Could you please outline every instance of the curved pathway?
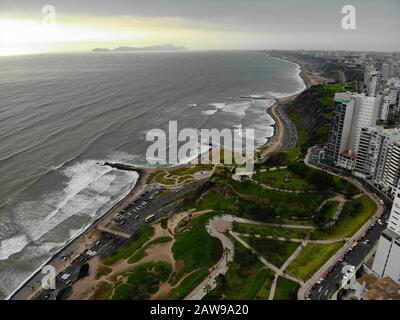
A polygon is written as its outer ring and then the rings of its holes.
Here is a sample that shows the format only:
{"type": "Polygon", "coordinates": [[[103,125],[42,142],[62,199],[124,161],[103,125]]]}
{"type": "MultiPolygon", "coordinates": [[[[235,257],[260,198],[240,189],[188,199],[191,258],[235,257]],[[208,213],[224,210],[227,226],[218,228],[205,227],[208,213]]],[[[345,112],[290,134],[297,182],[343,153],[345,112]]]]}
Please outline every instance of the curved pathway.
{"type": "Polygon", "coordinates": [[[230,220],[224,219],[224,216],[215,216],[211,218],[206,226],[206,229],[211,236],[217,238],[221,241],[223,248],[224,253],[222,257],[218,263],[213,267],[209,275],[188,294],[183,300],[200,300],[206,296],[208,292],[214,289],[217,285],[216,281],[217,277],[221,274],[226,274],[229,267],[229,263],[233,261],[234,253],[234,243],[223,233],[232,228],[230,220]]]}

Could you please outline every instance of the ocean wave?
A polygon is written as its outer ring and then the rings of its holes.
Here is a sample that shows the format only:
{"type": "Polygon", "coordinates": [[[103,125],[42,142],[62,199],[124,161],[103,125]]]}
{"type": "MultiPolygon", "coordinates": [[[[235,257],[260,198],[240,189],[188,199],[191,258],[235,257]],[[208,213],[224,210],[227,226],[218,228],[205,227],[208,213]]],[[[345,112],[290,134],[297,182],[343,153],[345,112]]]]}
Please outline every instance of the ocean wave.
{"type": "Polygon", "coordinates": [[[26,246],[29,242],[28,236],[24,235],[20,235],[4,240],[2,240],[0,244],[0,260],[6,260],[12,255],[22,251],[26,246]]]}

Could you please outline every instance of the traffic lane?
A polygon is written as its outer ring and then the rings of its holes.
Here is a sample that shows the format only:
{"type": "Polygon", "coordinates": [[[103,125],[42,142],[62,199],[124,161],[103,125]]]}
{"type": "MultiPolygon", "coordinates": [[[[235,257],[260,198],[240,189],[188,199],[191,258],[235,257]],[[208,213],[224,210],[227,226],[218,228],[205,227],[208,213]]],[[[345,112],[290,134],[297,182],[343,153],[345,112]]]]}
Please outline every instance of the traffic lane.
{"type": "Polygon", "coordinates": [[[321,285],[317,286],[314,286],[311,292],[311,296],[310,296],[312,300],[326,300],[337,288],[337,283],[342,279],[342,275],[341,271],[343,266],[346,264],[357,266],[362,263],[365,258],[372,249],[377,241],[378,241],[381,233],[386,227],[376,224],[373,228],[368,231],[366,235],[352,250],[353,251],[348,251],[342,263],[337,263],[334,267],[331,272],[321,285]],[[368,239],[370,241],[368,245],[361,244],[363,243],[361,242],[368,239]]]}

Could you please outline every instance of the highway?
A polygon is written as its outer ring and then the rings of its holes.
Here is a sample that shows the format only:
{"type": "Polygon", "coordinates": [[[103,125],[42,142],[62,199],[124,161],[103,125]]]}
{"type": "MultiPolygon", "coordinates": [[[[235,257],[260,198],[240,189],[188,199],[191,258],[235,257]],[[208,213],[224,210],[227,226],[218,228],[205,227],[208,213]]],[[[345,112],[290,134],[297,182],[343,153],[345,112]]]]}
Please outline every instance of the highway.
{"type": "Polygon", "coordinates": [[[295,126],[291,120],[290,120],[280,104],[278,103],[276,107],[276,113],[280,118],[283,125],[284,135],[282,143],[279,150],[281,152],[291,149],[295,147],[297,142],[297,130],[295,126]]]}
{"type": "MultiPolygon", "coordinates": [[[[163,216],[167,215],[180,207],[182,203],[181,197],[197,189],[206,182],[203,180],[181,188],[173,190],[166,194],[164,188],[156,188],[150,187],[125,209],[119,213],[112,224],[108,224],[107,227],[112,232],[102,232],[101,239],[79,256],[73,257],[73,253],[69,247],[67,247],[51,260],[50,265],[62,265],[63,260],[67,257],[72,257],[73,259],[69,266],[57,274],[56,279],[56,289],[52,290],[48,289],[40,291],[33,299],[40,300],[53,300],[60,299],[67,288],[73,285],[77,280],[82,267],[95,255],[108,256],[120,248],[131,239],[113,234],[112,231],[120,232],[132,236],[150,222],[146,222],[146,218],[150,215],[154,215],[153,221],[157,220],[163,216]]],[[[41,286],[41,282],[44,275],[39,272],[13,296],[12,299],[19,299],[25,295],[29,295],[29,290],[35,291],[41,286]]]]}

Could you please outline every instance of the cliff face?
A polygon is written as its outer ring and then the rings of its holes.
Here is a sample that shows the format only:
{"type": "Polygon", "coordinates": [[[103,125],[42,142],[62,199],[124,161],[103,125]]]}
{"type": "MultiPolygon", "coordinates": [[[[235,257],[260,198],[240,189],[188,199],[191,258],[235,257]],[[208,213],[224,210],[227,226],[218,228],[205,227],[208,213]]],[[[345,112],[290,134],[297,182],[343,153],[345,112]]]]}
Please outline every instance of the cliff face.
{"type": "Polygon", "coordinates": [[[296,126],[302,128],[304,133],[304,148],[317,144],[323,144],[327,141],[333,106],[333,99],[334,93],[329,88],[330,85],[320,85],[316,86],[313,86],[302,93],[292,102],[288,109],[289,112],[295,114],[296,121],[296,126]]]}
{"type": "Polygon", "coordinates": [[[335,93],[348,91],[357,92],[357,82],[346,82],[344,83],[332,83],[313,86],[302,93],[289,105],[288,109],[289,115],[294,114],[292,118],[299,130],[303,130],[303,147],[304,149],[316,144],[322,145],[327,142],[332,115],[335,93]]]}

